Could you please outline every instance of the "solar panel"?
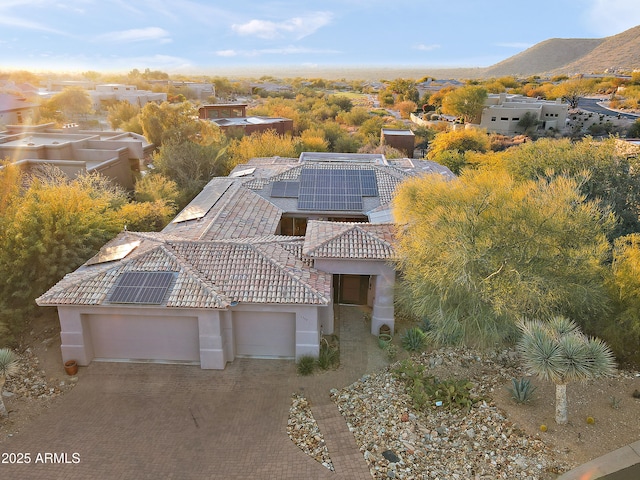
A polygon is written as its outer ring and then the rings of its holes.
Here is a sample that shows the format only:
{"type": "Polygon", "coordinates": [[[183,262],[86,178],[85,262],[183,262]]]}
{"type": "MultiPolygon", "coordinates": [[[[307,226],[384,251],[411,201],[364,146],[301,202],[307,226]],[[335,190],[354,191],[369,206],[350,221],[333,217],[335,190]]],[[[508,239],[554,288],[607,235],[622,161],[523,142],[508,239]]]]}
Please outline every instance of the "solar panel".
{"type": "Polygon", "coordinates": [[[362,196],[371,197],[378,196],[377,182],[376,175],[375,171],[371,170],[360,170],[360,179],[362,192],[362,196]]]}
{"type": "Polygon", "coordinates": [[[162,304],[165,297],[175,277],[174,272],[125,272],[119,278],[117,283],[113,289],[109,298],[110,303],[137,304],[162,304]]]}
{"type": "Polygon", "coordinates": [[[271,197],[286,198],[298,198],[300,185],[300,182],[288,181],[276,181],[272,183],[271,197]]]}
{"type": "Polygon", "coordinates": [[[216,182],[208,184],[171,222],[176,223],[197,219],[204,217],[222,196],[233,182],[233,180],[225,180],[217,179],[216,182]]]}
{"type": "Polygon", "coordinates": [[[128,255],[132,251],[139,246],[141,242],[139,239],[135,241],[127,241],[125,243],[104,247],[92,258],[86,262],[86,265],[93,265],[122,259],[128,255]]]}
{"type": "Polygon", "coordinates": [[[362,196],[378,196],[377,182],[374,170],[348,169],[334,169],[306,168],[301,171],[300,182],[300,187],[298,199],[298,209],[303,210],[356,211],[362,210],[362,196]]]}

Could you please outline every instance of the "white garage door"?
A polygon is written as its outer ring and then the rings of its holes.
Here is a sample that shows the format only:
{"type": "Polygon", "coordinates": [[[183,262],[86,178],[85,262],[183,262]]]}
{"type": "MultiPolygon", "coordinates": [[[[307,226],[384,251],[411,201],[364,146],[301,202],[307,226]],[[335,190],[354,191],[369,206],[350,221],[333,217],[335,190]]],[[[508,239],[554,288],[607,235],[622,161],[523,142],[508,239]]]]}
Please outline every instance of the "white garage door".
{"type": "Polygon", "coordinates": [[[295,357],[295,313],[249,312],[234,312],[233,315],[236,356],[263,357],[282,357],[291,358],[295,357]]]}
{"type": "Polygon", "coordinates": [[[181,317],[98,315],[90,315],[89,324],[95,359],[157,360],[199,362],[199,334],[197,317],[181,317]]]}

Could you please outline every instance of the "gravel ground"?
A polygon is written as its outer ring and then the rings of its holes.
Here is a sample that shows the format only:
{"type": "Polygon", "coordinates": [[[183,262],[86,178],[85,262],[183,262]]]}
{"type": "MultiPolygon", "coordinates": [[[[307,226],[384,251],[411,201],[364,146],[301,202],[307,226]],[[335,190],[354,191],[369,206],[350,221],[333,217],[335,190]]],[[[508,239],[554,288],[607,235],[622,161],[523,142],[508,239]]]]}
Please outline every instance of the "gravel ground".
{"type": "MultiPolygon", "coordinates": [[[[515,353],[508,351],[483,354],[469,350],[457,349],[442,349],[413,357],[414,361],[426,366],[429,374],[441,379],[458,378],[462,374],[473,384],[472,395],[480,399],[470,410],[450,410],[433,405],[421,411],[414,409],[412,400],[405,391],[405,384],[393,373],[394,365],[374,374],[368,375],[344,389],[331,391],[332,398],[345,418],[369,466],[372,477],[378,479],[553,479],[560,473],[569,470],[571,466],[555,459],[561,457],[541,440],[529,436],[510,422],[491,400],[491,393],[511,378],[523,376],[515,361],[515,353]]],[[[292,414],[298,437],[304,440],[297,445],[311,450],[318,461],[325,462],[330,461],[317,451],[324,442],[313,421],[303,428],[305,415],[295,412],[307,403],[294,398],[292,414]]]]}

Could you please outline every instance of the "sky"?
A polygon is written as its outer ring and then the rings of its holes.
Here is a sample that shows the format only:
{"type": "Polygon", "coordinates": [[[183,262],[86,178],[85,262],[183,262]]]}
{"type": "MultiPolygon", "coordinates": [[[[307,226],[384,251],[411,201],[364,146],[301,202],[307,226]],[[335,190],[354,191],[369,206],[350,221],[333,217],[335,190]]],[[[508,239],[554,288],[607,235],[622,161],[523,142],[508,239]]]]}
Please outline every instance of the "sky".
{"type": "Polygon", "coordinates": [[[451,2],[440,0],[308,0],[286,1],[260,0],[64,0],[0,0],[0,70],[23,69],[34,71],[100,71],[127,72],[134,68],[160,70],[170,73],[215,73],[216,68],[293,66],[311,69],[326,66],[430,67],[437,68],[490,66],[549,38],[601,38],[617,34],[640,24],[640,0],[539,0],[531,2],[508,0],[458,0],[451,2]]]}

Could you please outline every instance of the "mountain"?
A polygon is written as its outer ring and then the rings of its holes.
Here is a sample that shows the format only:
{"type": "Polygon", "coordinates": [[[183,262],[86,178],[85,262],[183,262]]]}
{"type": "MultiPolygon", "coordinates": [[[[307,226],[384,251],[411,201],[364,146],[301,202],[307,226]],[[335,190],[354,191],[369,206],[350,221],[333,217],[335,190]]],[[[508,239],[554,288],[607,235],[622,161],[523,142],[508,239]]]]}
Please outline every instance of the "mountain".
{"type": "Polygon", "coordinates": [[[508,75],[526,76],[540,74],[553,74],[599,73],[612,68],[627,70],[640,69],[640,25],[619,34],[601,39],[550,39],[537,44],[518,54],[485,69],[482,76],[487,77],[496,77],[508,75]]]}

